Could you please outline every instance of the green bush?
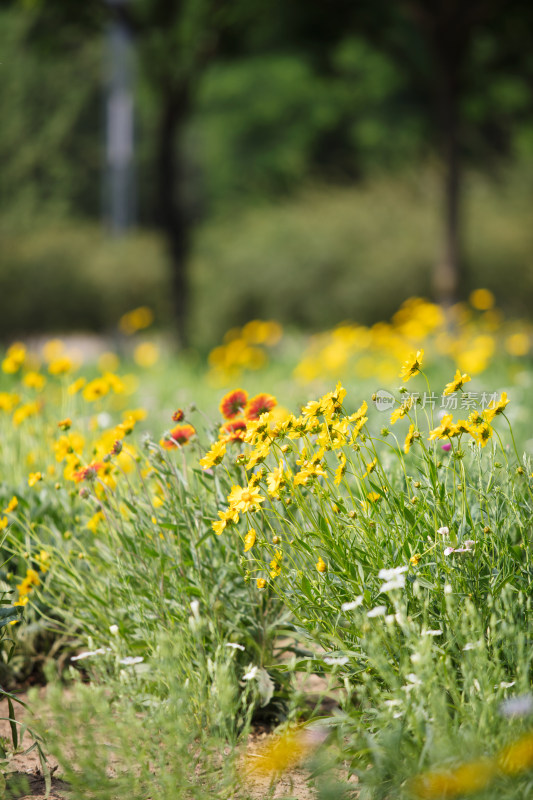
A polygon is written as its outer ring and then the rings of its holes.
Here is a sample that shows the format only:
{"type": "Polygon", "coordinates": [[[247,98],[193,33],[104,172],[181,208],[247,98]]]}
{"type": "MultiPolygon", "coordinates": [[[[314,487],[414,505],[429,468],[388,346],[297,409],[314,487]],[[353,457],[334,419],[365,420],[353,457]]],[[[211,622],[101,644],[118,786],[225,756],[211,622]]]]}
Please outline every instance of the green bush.
{"type": "Polygon", "coordinates": [[[170,316],[167,267],[163,244],[156,236],[145,232],[133,233],[122,239],[110,239],[99,226],[72,223],[34,230],[30,233],[4,234],[2,255],[0,259],[0,335],[6,338],[36,332],[58,332],[72,330],[105,330],[114,326],[122,314],[136,306],[147,305],[153,308],[158,321],[168,321],[170,316]]]}

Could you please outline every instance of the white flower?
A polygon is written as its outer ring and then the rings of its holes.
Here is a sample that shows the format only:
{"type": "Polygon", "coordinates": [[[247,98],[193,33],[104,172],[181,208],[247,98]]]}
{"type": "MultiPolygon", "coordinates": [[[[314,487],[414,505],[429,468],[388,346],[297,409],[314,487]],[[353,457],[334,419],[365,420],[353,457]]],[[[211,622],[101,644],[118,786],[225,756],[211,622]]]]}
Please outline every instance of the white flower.
{"type": "Polygon", "coordinates": [[[118,634],[119,630],[119,629],[118,625],[114,624],[113,624],[109,626],[109,632],[114,636],[118,634]]]}
{"type": "Polygon", "coordinates": [[[407,680],[412,684],[415,685],[421,685],[422,682],[420,678],[414,673],[410,673],[406,675],[407,680]]]}
{"type": "Polygon", "coordinates": [[[378,574],[379,578],[385,581],[390,581],[408,570],[408,566],[401,566],[396,568],[386,569],[381,569],[378,574]]]}
{"type": "Polygon", "coordinates": [[[352,610],[362,605],[363,601],[363,595],[358,596],[352,601],[347,602],[342,604],[341,611],[344,612],[352,610]]]}
{"type": "Polygon", "coordinates": [[[464,650],[462,651],[467,651],[475,649],[477,649],[479,645],[479,643],[473,643],[469,642],[471,643],[466,643],[462,649],[464,650]]]}
{"type": "Polygon", "coordinates": [[[196,619],[199,619],[199,609],[200,605],[198,600],[194,600],[190,603],[190,607],[193,615],[196,619]]]}
{"type": "Polygon", "coordinates": [[[499,710],[501,715],[507,717],[519,717],[529,715],[533,713],[533,695],[530,693],[507,699],[501,704],[499,710]]]}
{"type": "Polygon", "coordinates": [[[140,663],[144,661],[144,658],[139,656],[135,657],[129,656],[122,659],[120,659],[119,663],[127,666],[134,665],[140,663]]]}
{"type": "Polygon", "coordinates": [[[389,580],[382,585],[380,589],[380,593],[382,593],[398,589],[404,588],[405,584],[405,575],[399,575],[391,580],[389,580]]]}
{"type": "Polygon", "coordinates": [[[444,555],[447,556],[455,552],[455,549],[452,547],[446,547],[444,551],[444,555]]]}
{"type": "Polygon", "coordinates": [[[79,654],[75,656],[71,657],[71,661],[75,661],[85,659],[97,655],[101,655],[109,652],[109,648],[99,648],[92,651],[86,651],[79,654]]]}
{"type": "Polygon", "coordinates": [[[495,686],[494,688],[501,688],[505,689],[510,688],[515,685],[515,681],[509,682],[502,681],[500,684],[495,686]]]}
{"type": "Polygon", "coordinates": [[[231,642],[225,643],[225,646],[234,649],[244,651],[245,647],[240,644],[231,642]]]}
{"type": "Polygon", "coordinates": [[[367,616],[368,618],[372,618],[380,616],[384,616],[386,612],[386,606],[382,605],[381,605],[374,608],[367,612],[367,616]]]}
{"type": "Polygon", "coordinates": [[[243,680],[251,680],[255,678],[258,672],[258,667],[256,666],[252,666],[247,673],[243,676],[243,680]]]}
{"type": "Polygon", "coordinates": [[[429,636],[439,636],[443,634],[443,630],[437,629],[439,630],[428,630],[422,631],[422,635],[429,636]]]}
{"type": "Polygon", "coordinates": [[[441,527],[437,530],[437,533],[443,536],[448,536],[449,534],[449,528],[445,526],[441,527]]]}
{"type": "Polygon", "coordinates": [[[349,658],[345,656],[327,656],[323,659],[326,664],[331,665],[343,665],[348,664],[349,658]]]}

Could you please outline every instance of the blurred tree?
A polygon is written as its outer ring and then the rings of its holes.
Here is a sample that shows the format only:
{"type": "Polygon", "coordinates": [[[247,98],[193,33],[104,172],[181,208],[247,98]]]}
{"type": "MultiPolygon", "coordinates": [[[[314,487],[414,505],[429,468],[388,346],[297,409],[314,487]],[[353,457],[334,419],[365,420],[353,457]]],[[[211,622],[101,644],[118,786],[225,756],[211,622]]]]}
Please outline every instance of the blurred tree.
{"type": "MultiPolygon", "coordinates": [[[[448,303],[457,297],[462,271],[460,238],[462,165],[470,143],[470,156],[481,149],[485,154],[492,146],[503,143],[501,134],[511,119],[515,122],[526,116],[531,120],[533,64],[528,38],[533,20],[533,5],[525,0],[435,0],[372,0],[350,3],[346,0],[334,0],[328,7],[328,13],[342,22],[341,37],[350,29],[388,55],[403,74],[419,109],[431,120],[432,137],[443,166],[443,208],[444,230],[442,253],[435,266],[434,285],[438,299],[448,303]],[[507,102],[504,114],[490,102],[490,87],[500,87],[507,102]]],[[[320,23],[322,4],[315,0],[309,0],[304,29],[315,50],[320,51],[320,23]]]]}

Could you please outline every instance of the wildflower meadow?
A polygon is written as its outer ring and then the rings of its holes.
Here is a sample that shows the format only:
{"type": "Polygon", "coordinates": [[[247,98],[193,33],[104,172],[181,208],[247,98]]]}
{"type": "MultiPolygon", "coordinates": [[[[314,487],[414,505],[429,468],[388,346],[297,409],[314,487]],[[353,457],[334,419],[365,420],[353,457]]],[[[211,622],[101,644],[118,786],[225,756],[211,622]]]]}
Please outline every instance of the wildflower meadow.
{"type": "Polygon", "coordinates": [[[405,302],[390,321],[368,326],[347,323],[308,338],[265,319],[231,330],[205,360],[172,356],[151,328],[151,310],[136,308],[121,319],[113,346],[85,356],[68,340],[12,343],[3,355],[0,392],[1,506],[0,619],[1,683],[8,734],[0,746],[4,797],[24,797],[12,758],[33,748],[39,757],[48,796],[141,800],[291,798],[527,798],[533,790],[532,595],[533,438],[530,415],[533,380],[530,325],[503,317],[488,289],[477,289],[468,302],[447,310],[417,297],[405,302]]]}

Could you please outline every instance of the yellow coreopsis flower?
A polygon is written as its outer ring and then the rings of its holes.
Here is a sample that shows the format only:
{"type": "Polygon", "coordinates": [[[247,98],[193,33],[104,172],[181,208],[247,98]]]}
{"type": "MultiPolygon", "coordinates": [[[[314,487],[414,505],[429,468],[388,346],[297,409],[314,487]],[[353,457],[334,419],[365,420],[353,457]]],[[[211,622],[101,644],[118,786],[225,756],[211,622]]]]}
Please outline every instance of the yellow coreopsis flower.
{"type": "Polygon", "coordinates": [[[335,472],[334,479],[334,484],[338,486],[341,482],[344,475],[346,471],[347,464],[347,460],[345,455],[342,452],[339,459],[339,466],[335,472]]]}
{"type": "Polygon", "coordinates": [[[33,473],[30,473],[28,477],[28,485],[31,487],[35,486],[38,482],[42,480],[42,476],[41,472],[37,472],[33,473]]]}
{"type": "Polygon", "coordinates": [[[378,462],[377,458],[375,458],[365,466],[368,467],[362,477],[364,478],[365,477],[369,475],[374,471],[376,467],[378,462]]]}
{"type": "Polygon", "coordinates": [[[248,532],[245,537],[244,544],[244,552],[248,552],[253,546],[256,540],[256,533],[255,529],[251,528],[248,532]]]}
{"type": "Polygon", "coordinates": [[[237,511],[231,508],[227,510],[218,512],[219,520],[212,523],[212,527],[214,531],[217,535],[221,535],[221,534],[229,524],[237,523],[239,520],[239,515],[237,511]]]}
{"type": "Polygon", "coordinates": [[[485,418],[487,422],[491,422],[495,416],[503,413],[506,407],[510,401],[507,397],[507,392],[502,392],[501,396],[499,401],[490,403],[488,408],[483,412],[485,418]]]}
{"type": "Polygon", "coordinates": [[[86,382],[86,378],[82,377],[77,379],[67,387],[67,393],[70,395],[75,395],[85,386],[86,382]]]}
{"type": "Polygon", "coordinates": [[[4,508],[3,513],[5,514],[10,513],[16,509],[18,505],[18,500],[16,496],[13,496],[6,507],[4,508]]]}
{"type": "Polygon", "coordinates": [[[220,463],[223,459],[226,452],[226,440],[219,440],[214,442],[210,449],[206,454],[199,462],[200,466],[204,469],[208,469],[220,463]]]}
{"type": "Polygon", "coordinates": [[[403,380],[405,382],[415,375],[421,370],[424,354],[424,350],[417,350],[416,354],[412,353],[402,366],[399,375],[403,380]]]}
{"type": "Polygon", "coordinates": [[[493,430],[487,422],[483,422],[475,427],[470,427],[470,432],[472,436],[481,447],[484,447],[492,436],[493,430]]]}
{"type": "Polygon", "coordinates": [[[400,419],[407,415],[408,411],[412,408],[414,401],[413,397],[407,397],[402,403],[399,407],[392,412],[390,419],[390,424],[394,424],[400,419]]]}
{"type": "Polygon", "coordinates": [[[261,503],[265,501],[265,497],[261,496],[259,488],[252,486],[243,487],[233,486],[228,499],[231,508],[235,511],[243,513],[258,511],[261,503]]]}
{"type": "Polygon", "coordinates": [[[23,382],[24,385],[29,388],[33,388],[39,390],[43,388],[46,382],[45,376],[39,373],[34,371],[30,371],[24,375],[23,382]]]}
{"type": "Polygon", "coordinates": [[[327,570],[327,566],[325,562],[322,558],[323,557],[319,557],[317,562],[316,564],[316,568],[319,573],[325,573],[327,570]]]}
{"type": "Polygon", "coordinates": [[[280,460],[277,468],[275,469],[267,475],[267,485],[268,493],[273,497],[278,498],[280,489],[284,483],[283,470],[283,461],[280,460]]]}
{"type": "Polygon", "coordinates": [[[444,390],[443,394],[448,395],[452,394],[462,388],[464,384],[471,381],[471,377],[465,373],[461,375],[461,371],[457,368],[453,381],[447,384],[444,390]]]}
{"type": "Polygon", "coordinates": [[[74,365],[71,359],[66,356],[59,356],[51,361],[48,367],[48,370],[51,375],[62,375],[66,374],[72,370],[74,365]]]}
{"type": "Polygon", "coordinates": [[[93,402],[105,396],[110,390],[110,384],[103,378],[97,378],[86,384],[83,390],[83,398],[89,402],[93,402]]]}
{"type": "Polygon", "coordinates": [[[404,443],[404,450],[405,454],[407,454],[416,437],[415,436],[415,425],[411,424],[404,443]]]}
{"type": "Polygon", "coordinates": [[[437,439],[442,439],[451,437],[454,433],[454,427],[452,422],[453,416],[452,414],[447,414],[442,418],[441,425],[431,431],[428,438],[431,442],[437,439]]]}

